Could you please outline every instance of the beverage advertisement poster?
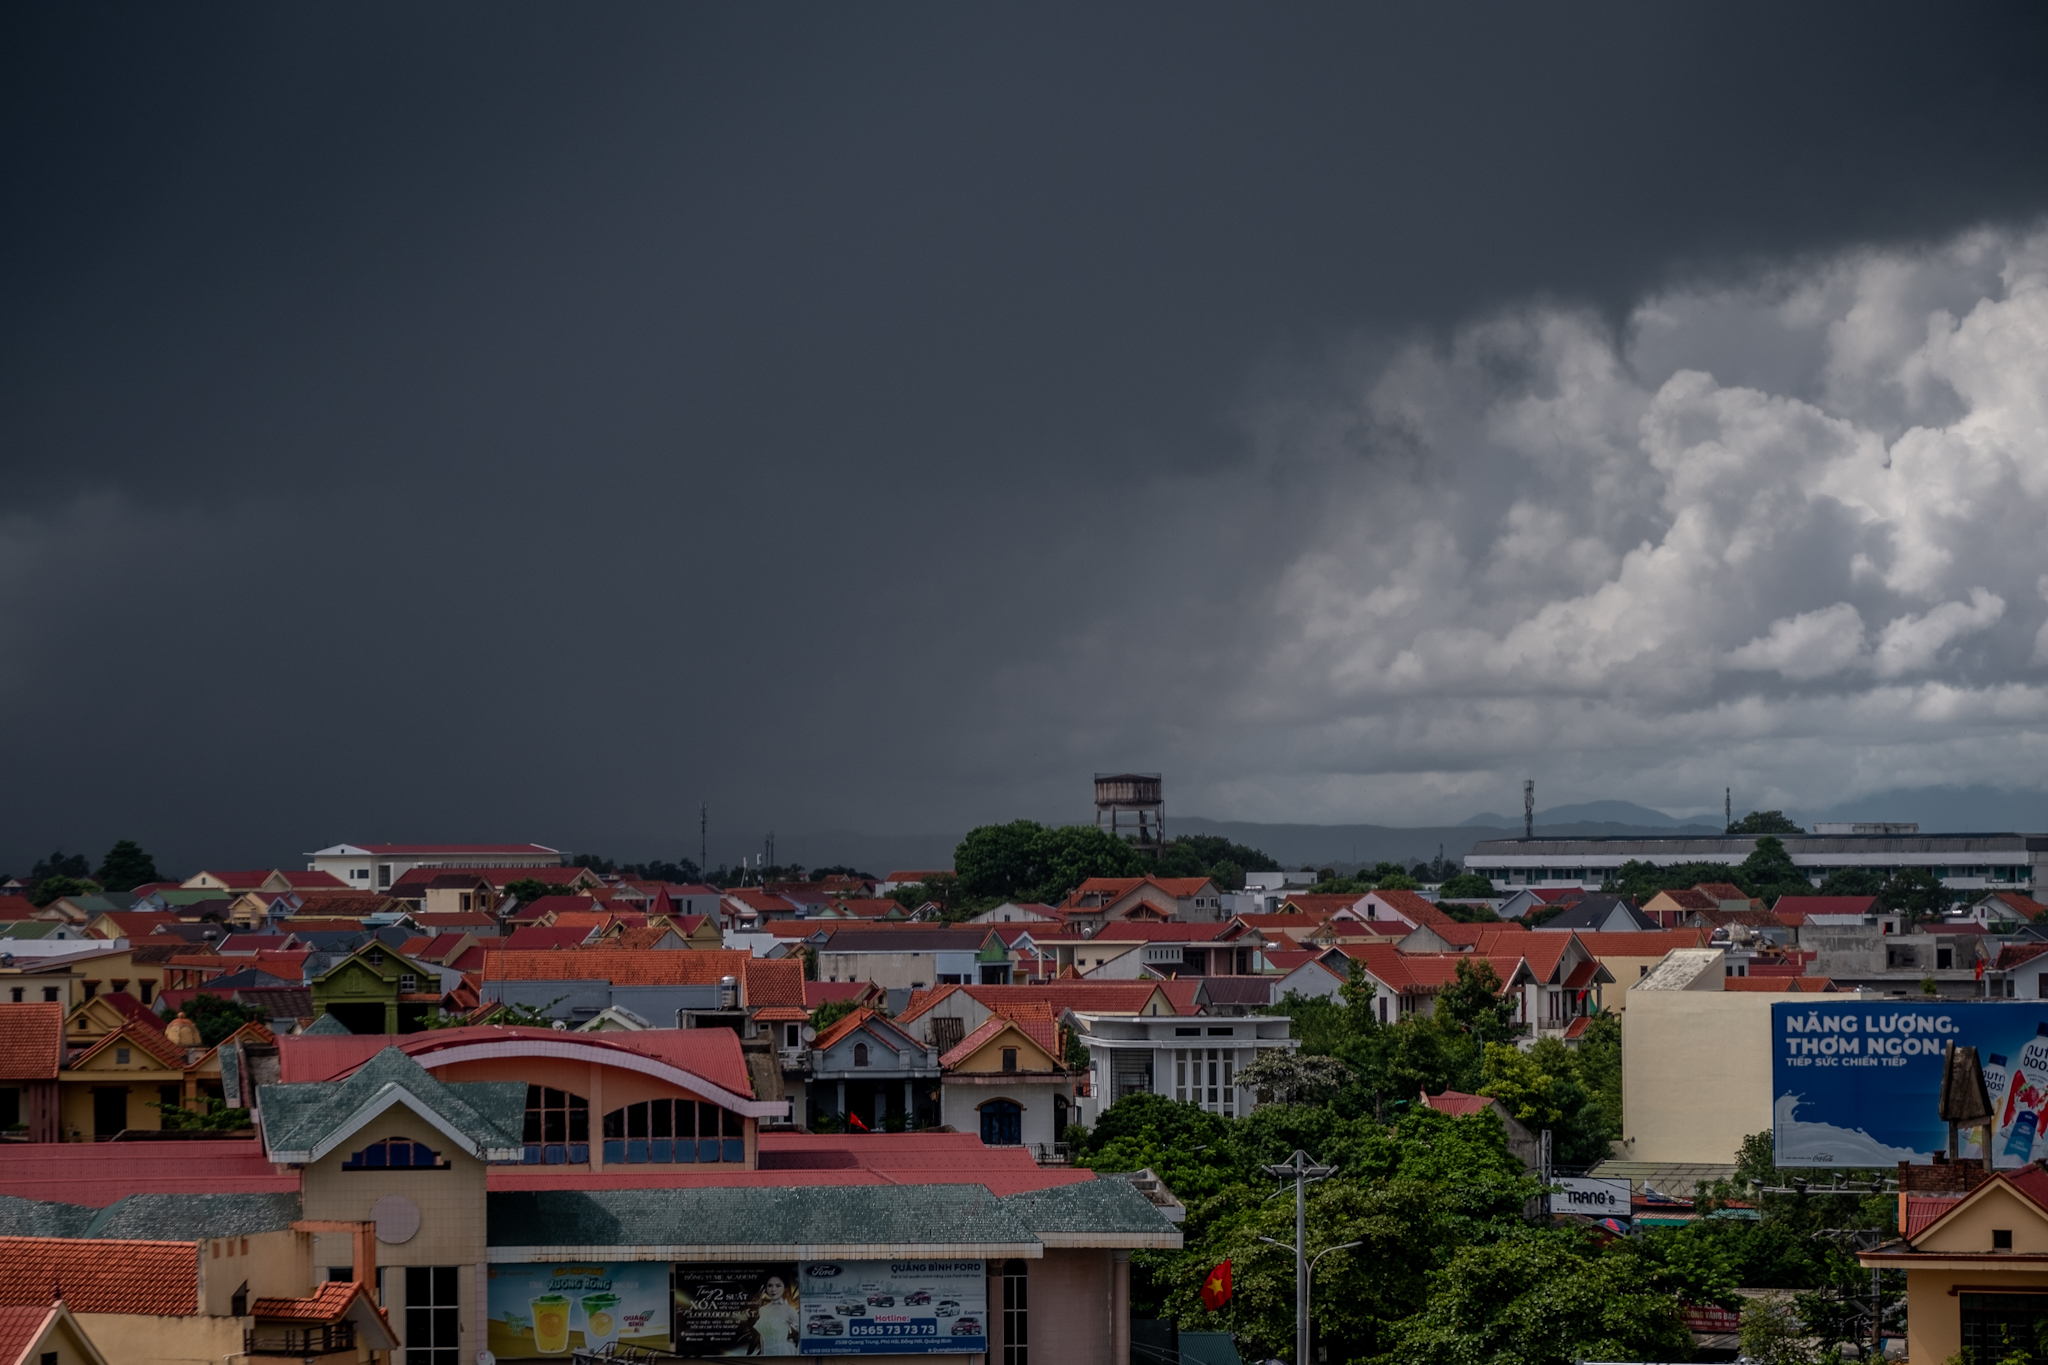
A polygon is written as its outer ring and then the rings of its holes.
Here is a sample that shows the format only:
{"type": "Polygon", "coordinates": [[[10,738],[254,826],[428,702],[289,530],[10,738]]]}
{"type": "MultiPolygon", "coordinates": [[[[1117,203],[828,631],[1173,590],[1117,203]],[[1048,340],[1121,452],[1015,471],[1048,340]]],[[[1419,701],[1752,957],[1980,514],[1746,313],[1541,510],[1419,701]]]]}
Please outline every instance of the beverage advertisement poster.
{"type": "Polygon", "coordinates": [[[500,1360],[564,1357],[577,1350],[600,1350],[609,1344],[664,1350],[670,1347],[670,1267],[668,1263],[583,1263],[500,1264],[488,1266],[487,1347],[500,1360]]]}
{"type": "MultiPolygon", "coordinates": [[[[1774,1003],[1771,1014],[1773,1061],[1773,1132],[1778,1166],[1885,1168],[1947,1149],[1947,1126],[1937,1114],[1945,1047],[1950,1044],[1976,1047],[1995,1115],[1992,1148],[1996,1166],[2016,1169],[2048,1151],[2048,1001],[1889,1001],[1831,1002],[1809,1000],[1774,1003]]],[[[1961,1156],[1982,1160],[1975,1132],[1962,1134],[1961,1156]]]]}
{"type": "Polygon", "coordinates": [[[687,1357],[750,1356],[799,1356],[800,1313],[797,1268],[794,1263],[681,1263],[674,1266],[674,1353],[687,1357]]]}
{"type": "Polygon", "coordinates": [[[940,1261],[812,1261],[801,1265],[802,1332],[800,1349],[804,1355],[979,1353],[988,1350],[988,1313],[985,1263],[979,1259],[940,1261]]]}

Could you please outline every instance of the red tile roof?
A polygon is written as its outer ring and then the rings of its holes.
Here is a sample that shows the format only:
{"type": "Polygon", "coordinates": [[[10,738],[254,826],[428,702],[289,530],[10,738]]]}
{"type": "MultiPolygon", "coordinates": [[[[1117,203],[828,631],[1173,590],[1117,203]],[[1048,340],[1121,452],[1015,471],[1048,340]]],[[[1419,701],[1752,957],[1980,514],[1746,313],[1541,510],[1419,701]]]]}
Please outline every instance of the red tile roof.
{"type": "Polygon", "coordinates": [[[0,1081],[55,1080],[63,1058],[63,1030],[65,1011],[61,1004],[33,1002],[18,1004],[0,1004],[0,1081]]]}
{"type": "Polygon", "coordinates": [[[1435,1097],[1424,1093],[1421,1098],[1426,1107],[1441,1113],[1460,1117],[1473,1115],[1488,1110],[1494,1101],[1490,1098],[1468,1093],[1447,1090],[1435,1097]]]}
{"type": "Polygon", "coordinates": [[[485,1025],[429,1031],[410,1035],[327,1035],[289,1036],[278,1040],[282,1082],[315,1082],[339,1079],[353,1072],[386,1046],[393,1046],[432,1069],[429,1057],[435,1051],[503,1040],[525,1040],[587,1048],[601,1064],[605,1052],[622,1052],[650,1057],[702,1077],[739,1095],[754,1095],[737,1035],[728,1029],[658,1029],[596,1033],[561,1032],[541,1028],[485,1025]]]}
{"type": "Polygon", "coordinates": [[[1003,1014],[994,1014],[940,1058],[942,1067],[953,1067],[964,1061],[1000,1035],[1013,1029],[1022,1034],[1050,1056],[1057,1063],[1062,1055],[1057,1036],[1058,1028],[1048,1007],[1040,1006],[1041,1013],[1035,1016],[1011,1016],[1003,1014]]]}
{"type": "Polygon", "coordinates": [[[1369,894],[1412,924],[1434,928],[1457,923],[1446,914],[1415,891],[1391,890],[1375,890],[1369,894]]]}
{"type": "Polygon", "coordinates": [[[17,1306],[44,1305],[59,1296],[73,1312],[185,1316],[198,1312],[198,1248],[194,1242],[0,1237],[0,1303],[17,1306]]]}
{"type": "Polygon", "coordinates": [[[716,984],[724,975],[742,976],[752,955],[741,950],[676,951],[592,948],[569,952],[532,952],[502,951],[488,955],[483,968],[483,981],[556,980],[602,980],[628,986],[716,984]]]}
{"type": "Polygon", "coordinates": [[[93,1057],[113,1047],[132,1046],[146,1052],[167,1068],[183,1071],[188,1065],[186,1050],[172,1043],[165,1034],[163,1026],[140,1023],[132,1020],[88,1045],[69,1061],[69,1069],[77,1070],[93,1057]]]}
{"type": "Polygon", "coordinates": [[[37,909],[29,899],[18,895],[0,895],[0,921],[19,921],[33,918],[37,909]]]}
{"type": "Polygon", "coordinates": [[[368,1289],[355,1281],[327,1281],[318,1286],[313,1295],[301,1298],[259,1298],[251,1306],[251,1316],[263,1321],[320,1324],[339,1323],[360,1296],[368,1298],[368,1289]]]}
{"type": "Polygon", "coordinates": [[[740,974],[743,984],[743,1003],[749,1007],[791,1007],[802,1009],[805,1003],[806,994],[803,959],[795,957],[774,960],[748,957],[740,974]]]}
{"type": "Polygon", "coordinates": [[[1819,914],[1842,915],[1860,915],[1879,912],[1880,906],[1876,896],[1780,896],[1772,906],[1773,913],[1782,916],[1789,913],[1804,916],[1819,914]]]}
{"type": "Polygon", "coordinates": [[[152,935],[159,925],[180,923],[178,916],[172,913],[148,911],[108,911],[94,917],[94,924],[102,920],[110,921],[119,931],[114,937],[126,937],[132,940],[152,935]]]}
{"type": "MultiPolygon", "coordinates": [[[[1575,931],[1574,937],[1597,957],[1661,957],[1673,949],[1706,947],[1710,931],[1704,928],[1663,930],[1628,931],[1575,931]]],[[[1530,940],[1543,936],[1531,933],[1530,940]]]]}
{"type": "Polygon", "coordinates": [[[1716,898],[1696,888],[1684,888],[1682,889],[1667,889],[1659,894],[1681,909],[1692,910],[1711,910],[1720,908],[1716,898]]]}
{"type": "Polygon", "coordinates": [[[94,1143],[0,1144],[0,1194],[101,1207],[138,1193],[297,1193],[300,1187],[297,1172],[279,1174],[265,1157],[260,1141],[243,1139],[204,1139],[171,1143],[121,1144],[114,1148],[94,1143]],[[120,1160],[109,1160],[110,1151],[118,1152],[120,1160]]]}
{"type": "Polygon", "coordinates": [[[1961,1201],[1962,1195],[1928,1196],[1908,1195],[1905,1200],[1905,1223],[1903,1234],[1908,1241],[1915,1238],[1930,1224],[1961,1201]]]}
{"type": "Polygon", "coordinates": [[[823,1050],[832,1046],[871,1020],[879,1017],[874,1009],[860,1005],[817,1035],[812,1045],[815,1049],[823,1050]]]}
{"type": "Polygon", "coordinates": [[[2003,971],[2017,967],[2048,952],[2048,943],[2035,942],[2027,944],[2003,944],[1991,969],[2003,971]]]}
{"type": "Polygon", "coordinates": [[[1830,993],[1834,988],[1831,978],[1818,976],[1756,976],[1734,977],[1724,978],[1723,987],[1726,991],[1743,992],[1830,993]]]}
{"type": "Polygon", "coordinates": [[[497,844],[369,844],[349,845],[375,855],[490,855],[559,856],[558,850],[530,843],[497,844]]]}
{"type": "Polygon", "coordinates": [[[513,917],[515,922],[525,924],[540,920],[546,916],[594,910],[596,903],[591,897],[578,894],[549,894],[521,904],[513,917]]]}
{"type": "Polygon", "coordinates": [[[2029,920],[2036,920],[2048,913],[2048,905],[2044,905],[2021,893],[2007,890],[1992,892],[1989,898],[2002,902],[2020,917],[2029,920]]]}
{"type": "Polygon", "coordinates": [[[584,944],[592,932],[590,926],[564,925],[545,926],[525,923],[503,939],[502,950],[512,952],[556,950],[576,948],[584,944]]]}
{"type": "Polygon", "coordinates": [[[871,982],[828,982],[806,981],[803,985],[804,1005],[813,1009],[825,1004],[841,1000],[861,1002],[881,989],[871,982]]]}
{"type": "Polygon", "coordinates": [[[1720,901],[1748,901],[1752,899],[1738,887],[1729,883],[1702,883],[1696,885],[1694,889],[1704,892],[1720,901]]]}
{"type": "Polygon", "coordinates": [[[1090,942],[1184,942],[1197,943],[1217,940],[1232,931],[1230,923],[1145,922],[1118,920],[1109,923],[1091,935],[1054,925],[998,924],[988,926],[1001,936],[1008,931],[1010,941],[1016,937],[1028,934],[1036,944],[1045,945],[1090,942]]]}
{"type": "Polygon", "coordinates": [[[53,1303],[44,1305],[0,1306],[0,1365],[24,1365],[27,1351],[38,1343],[57,1311],[53,1303]]]}
{"type": "Polygon", "coordinates": [[[915,869],[891,871],[883,880],[894,882],[921,883],[937,877],[950,877],[955,875],[950,867],[942,869],[915,869]]]}

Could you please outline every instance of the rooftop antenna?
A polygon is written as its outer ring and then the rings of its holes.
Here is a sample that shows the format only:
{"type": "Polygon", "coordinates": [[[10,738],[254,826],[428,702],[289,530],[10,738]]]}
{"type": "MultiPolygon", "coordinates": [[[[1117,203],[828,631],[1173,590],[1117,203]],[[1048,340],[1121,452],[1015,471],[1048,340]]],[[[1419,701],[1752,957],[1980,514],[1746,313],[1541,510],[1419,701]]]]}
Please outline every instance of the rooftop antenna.
{"type": "Polygon", "coordinates": [[[1533,824],[1534,794],[1535,784],[1533,779],[1527,779],[1524,784],[1525,839],[1533,839],[1533,824]]]}
{"type": "Polygon", "coordinates": [[[1725,787],[1724,792],[1724,824],[1725,830],[1732,830],[1733,823],[1732,818],[1732,787],[1725,787]]]}

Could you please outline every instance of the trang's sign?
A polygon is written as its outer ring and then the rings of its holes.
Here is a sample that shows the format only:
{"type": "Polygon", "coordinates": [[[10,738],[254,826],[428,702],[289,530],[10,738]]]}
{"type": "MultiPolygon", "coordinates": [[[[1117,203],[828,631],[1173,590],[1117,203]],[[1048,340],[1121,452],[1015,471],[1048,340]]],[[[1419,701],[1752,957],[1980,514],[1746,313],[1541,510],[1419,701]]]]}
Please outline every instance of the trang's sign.
{"type": "Polygon", "coordinates": [[[1550,1212],[1555,1213],[1571,1213],[1596,1217],[1629,1216],[1631,1209],[1631,1186],[1629,1181],[1623,1180],[1570,1177],[1553,1177],[1552,1184],[1559,1187],[1550,1194],[1550,1212]]]}

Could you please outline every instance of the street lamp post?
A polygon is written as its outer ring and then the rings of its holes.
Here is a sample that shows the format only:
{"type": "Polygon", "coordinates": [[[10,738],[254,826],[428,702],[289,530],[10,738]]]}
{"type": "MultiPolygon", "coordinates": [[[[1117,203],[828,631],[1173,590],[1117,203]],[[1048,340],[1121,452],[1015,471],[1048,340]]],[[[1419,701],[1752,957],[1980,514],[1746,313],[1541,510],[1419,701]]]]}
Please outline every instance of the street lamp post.
{"type": "MultiPolygon", "coordinates": [[[[1296,1365],[1308,1365],[1307,1356],[1309,1333],[1309,1283],[1313,1268],[1305,1255],[1305,1185],[1333,1174],[1336,1167],[1312,1165],[1305,1152],[1297,1149],[1288,1162],[1264,1167],[1267,1172],[1282,1179],[1292,1177],[1295,1184],[1296,1217],[1295,1222],[1296,1242],[1290,1247],[1269,1237],[1260,1240],[1292,1250],[1295,1256],[1297,1284],[1296,1325],[1296,1365]]],[[[1343,1248],[1334,1246],[1317,1255],[1317,1261],[1329,1251],[1343,1248]]]]}
{"type": "MultiPolygon", "coordinates": [[[[1307,1276],[1298,1285],[1298,1328],[1302,1334],[1298,1337],[1297,1356],[1305,1356],[1307,1348],[1306,1325],[1308,1319],[1314,1270],[1322,1258],[1334,1252],[1353,1248],[1363,1245],[1363,1241],[1353,1241],[1325,1248],[1307,1262],[1307,1276]]],[[[1259,1240],[1296,1252],[1298,1266],[1301,1260],[1297,1248],[1270,1238],[1263,1237],[1259,1240]]]]}

